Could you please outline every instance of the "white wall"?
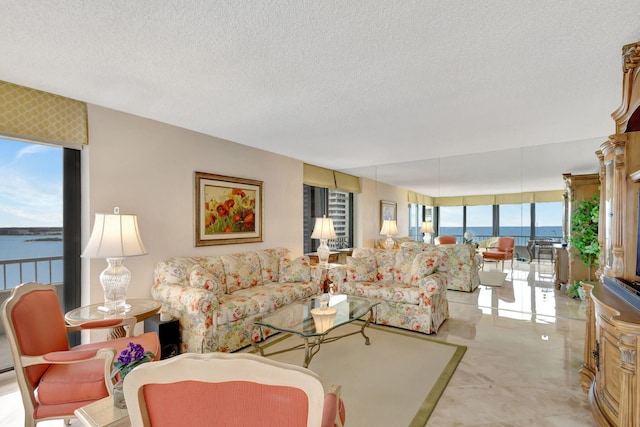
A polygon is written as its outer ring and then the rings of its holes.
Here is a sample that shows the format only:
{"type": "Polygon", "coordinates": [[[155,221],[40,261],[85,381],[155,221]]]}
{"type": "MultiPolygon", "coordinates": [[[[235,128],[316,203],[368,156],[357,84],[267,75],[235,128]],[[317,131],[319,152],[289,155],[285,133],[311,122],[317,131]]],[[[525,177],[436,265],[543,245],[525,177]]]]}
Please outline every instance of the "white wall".
{"type": "Polygon", "coordinates": [[[356,207],[355,212],[357,229],[355,230],[356,240],[356,247],[374,247],[374,240],[387,237],[379,234],[382,225],[380,221],[380,202],[383,200],[397,203],[397,224],[399,233],[397,237],[407,236],[409,228],[408,219],[408,197],[407,190],[402,188],[388,185],[369,179],[361,178],[361,188],[362,192],[356,196],[356,207]]]}
{"type": "MultiPolygon", "coordinates": [[[[148,255],[129,258],[124,262],[133,275],[127,298],[149,298],[153,271],[157,262],[171,256],[203,256],[247,251],[275,247],[287,247],[295,256],[302,255],[303,229],[303,205],[302,192],[303,162],[147,119],[92,105],[88,105],[89,145],[82,153],[83,179],[82,201],[83,209],[83,248],[88,240],[95,213],[113,211],[114,206],[120,207],[120,213],[137,214],[139,227],[148,255]],[[263,181],[263,242],[257,243],[195,247],[195,171],[245,178],[263,181]]],[[[83,260],[83,304],[100,302],[104,299],[98,276],[106,266],[105,259],[83,260]]]]}
{"type": "MultiPolygon", "coordinates": [[[[88,105],[89,145],[82,152],[82,206],[83,248],[88,240],[95,213],[110,213],[116,205],[122,213],[137,214],[140,230],[148,255],[129,258],[124,262],[133,275],[127,298],[149,298],[153,271],[157,262],[171,256],[202,256],[232,253],[275,247],[287,247],[295,256],[302,255],[303,229],[303,163],[297,160],[162,123],[93,105],[88,105]],[[263,181],[263,242],[257,243],[195,247],[195,171],[245,178],[263,181]]],[[[380,238],[380,200],[397,202],[399,237],[408,235],[407,190],[361,178],[362,193],[355,196],[355,242],[357,247],[373,247],[374,240],[380,238]]],[[[98,303],[104,300],[98,274],[106,267],[105,259],[83,260],[82,287],[82,304],[98,303]]]]}

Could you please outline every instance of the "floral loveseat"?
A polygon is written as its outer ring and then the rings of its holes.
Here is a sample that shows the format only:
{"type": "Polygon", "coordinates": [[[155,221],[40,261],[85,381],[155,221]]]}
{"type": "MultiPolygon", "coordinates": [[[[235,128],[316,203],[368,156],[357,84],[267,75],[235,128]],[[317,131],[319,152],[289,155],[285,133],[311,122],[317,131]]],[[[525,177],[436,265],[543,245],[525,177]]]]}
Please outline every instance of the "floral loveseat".
{"type": "Polygon", "coordinates": [[[382,249],[371,249],[355,248],[351,257],[347,257],[347,264],[329,269],[328,278],[336,285],[339,293],[361,296],[380,302],[374,309],[374,323],[388,325],[430,334],[436,332],[441,324],[449,317],[448,303],[446,294],[449,277],[447,270],[448,261],[446,253],[437,251],[425,252],[407,249],[398,251],[382,249]]]}
{"type": "Polygon", "coordinates": [[[480,284],[480,280],[478,272],[482,262],[482,258],[471,245],[462,243],[436,245],[412,241],[403,243],[400,250],[414,250],[428,252],[435,250],[447,254],[448,258],[448,271],[451,276],[446,289],[469,292],[473,292],[480,284]]]}
{"type": "Polygon", "coordinates": [[[266,338],[274,332],[261,329],[254,329],[254,320],[258,317],[298,300],[320,293],[321,284],[324,280],[324,270],[310,265],[308,256],[292,259],[287,248],[276,248],[253,252],[207,257],[175,257],[159,262],[154,271],[154,284],[151,291],[153,298],[162,303],[162,312],[168,313],[179,320],[182,340],[182,352],[234,351],[250,344],[250,339],[258,341],[266,338]]]}

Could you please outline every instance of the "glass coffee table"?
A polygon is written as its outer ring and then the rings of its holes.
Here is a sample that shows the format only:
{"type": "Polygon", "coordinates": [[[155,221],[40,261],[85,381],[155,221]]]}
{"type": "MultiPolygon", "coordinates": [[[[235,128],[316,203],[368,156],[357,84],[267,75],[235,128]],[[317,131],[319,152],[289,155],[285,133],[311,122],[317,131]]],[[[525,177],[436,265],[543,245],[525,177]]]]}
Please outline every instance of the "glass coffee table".
{"type": "Polygon", "coordinates": [[[370,338],[363,332],[373,319],[373,308],[380,303],[363,298],[346,295],[333,295],[329,307],[323,310],[320,306],[321,296],[312,297],[286,306],[264,316],[255,322],[255,326],[293,334],[302,338],[305,342],[293,347],[265,354],[264,349],[251,339],[251,344],[259,351],[262,356],[268,356],[298,349],[304,349],[304,361],[303,366],[307,368],[313,357],[320,349],[320,344],[332,342],[344,337],[360,333],[365,338],[365,345],[370,345],[370,338]],[[341,335],[328,337],[329,333],[335,329],[359,319],[368,314],[359,331],[341,335]]]}

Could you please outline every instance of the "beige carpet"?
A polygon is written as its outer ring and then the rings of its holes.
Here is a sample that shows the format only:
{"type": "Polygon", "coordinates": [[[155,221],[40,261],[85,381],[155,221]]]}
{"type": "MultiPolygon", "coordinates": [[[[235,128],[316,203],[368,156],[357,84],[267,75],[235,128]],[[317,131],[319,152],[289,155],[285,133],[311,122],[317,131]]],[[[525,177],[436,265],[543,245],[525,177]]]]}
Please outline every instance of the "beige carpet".
{"type": "MultiPolygon", "coordinates": [[[[308,366],[321,377],[326,391],[333,384],[341,385],[347,412],[346,425],[350,427],[379,427],[425,426],[430,415],[465,352],[466,347],[433,340],[424,335],[389,327],[381,327],[372,325],[364,331],[371,338],[371,345],[366,346],[360,333],[329,343],[323,344],[308,366]]],[[[287,334],[280,334],[266,342],[265,352],[268,353],[296,345],[303,342],[301,338],[287,334]]],[[[303,350],[296,350],[267,357],[301,366],[303,361],[303,350]]],[[[340,335],[360,329],[360,322],[337,328],[331,335],[340,335]]]]}
{"type": "Polygon", "coordinates": [[[506,277],[507,277],[507,273],[498,272],[494,271],[479,271],[480,282],[482,285],[489,286],[497,287],[502,286],[506,277]]]}

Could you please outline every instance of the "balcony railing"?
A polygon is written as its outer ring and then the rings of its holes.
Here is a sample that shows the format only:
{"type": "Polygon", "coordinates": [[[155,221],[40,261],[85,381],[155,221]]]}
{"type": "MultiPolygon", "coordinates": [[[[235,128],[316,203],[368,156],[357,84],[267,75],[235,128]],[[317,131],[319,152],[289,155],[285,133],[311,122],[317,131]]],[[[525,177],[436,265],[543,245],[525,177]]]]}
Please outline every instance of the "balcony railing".
{"type": "Polygon", "coordinates": [[[0,260],[0,290],[7,290],[13,288],[21,283],[32,281],[48,284],[53,284],[62,283],[63,279],[63,256],[54,257],[34,258],[11,260],[0,260]]]}

